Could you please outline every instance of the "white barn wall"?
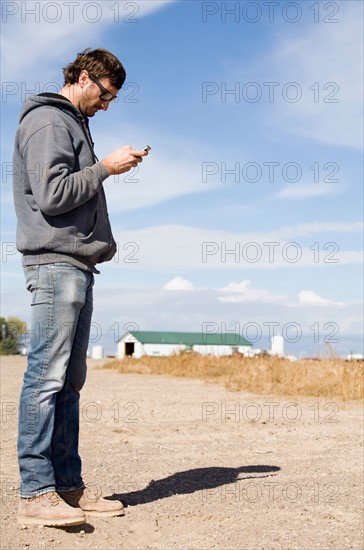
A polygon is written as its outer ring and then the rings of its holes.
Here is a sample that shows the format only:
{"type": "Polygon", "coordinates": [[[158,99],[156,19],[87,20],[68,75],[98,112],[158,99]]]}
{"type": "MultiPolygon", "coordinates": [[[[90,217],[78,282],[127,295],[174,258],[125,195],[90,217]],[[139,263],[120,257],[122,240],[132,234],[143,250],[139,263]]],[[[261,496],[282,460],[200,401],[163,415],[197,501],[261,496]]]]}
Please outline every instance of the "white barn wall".
{"type": "Polygon", "coordinates": [[[153,356],[168,356],[176,354],[186,349],[186,345],[182,344],[142,344],[132,337],[127,337],[118,343],[117,350],[117,357],[122,360],[125,356],[125,343],[130,342],[134,343],[134,349],[133,358],[139,358],[144,355],[153,356]]]}
{"type": "Polygon", "coordinates": [[[119,359],[123,359],[124,357],[124,342],[120,341],[119,341],[117,345],[117,350],[116,357],[119,359]]]}
{"type": "Polygon", "coordinates": [[[154,356],[168,356],[176,354],[186,349],[186,345],[182,344],[144,344],[144,354],[154,356]]]}
{"type": "Polygon", "coordinates": [[[218,345],[194,345],[192,350],[202,355],[222,356],[231,355],[232,355],[232,347],[230,346],[218,345]]]}
{"type": "Polygon", "coordinates": [[[144,349],[144,345],[139,342],[136,342],[134,348],[134,352],[133,357],[135,358],[139,358],[143,356],[145,354],[144,349]]]}
{"type": "Polygon", "coordinates": [[[248,355],[248,356],[253,354],[253,355],[260,352],[262,350],[253,350],[253,353],[251,346],[239,346],[238,348],[238,352],[244,355],[248,355]]]}

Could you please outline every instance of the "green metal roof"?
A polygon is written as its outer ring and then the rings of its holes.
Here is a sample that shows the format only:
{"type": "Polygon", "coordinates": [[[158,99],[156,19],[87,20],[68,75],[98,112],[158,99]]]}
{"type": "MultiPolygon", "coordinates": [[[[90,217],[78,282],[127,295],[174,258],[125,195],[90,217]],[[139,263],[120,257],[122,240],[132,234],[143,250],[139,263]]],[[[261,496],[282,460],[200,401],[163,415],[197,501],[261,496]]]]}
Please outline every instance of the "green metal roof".
{"type": "Polygon", "coordinates": [[[168,332],[146,331],[132,331],[127,333],[133,335],[141,344],[184,344],[188,346],[197,345],[220,345],[243,346],[251,346],[251,343],[238,334],[232,333],[221,333],[211,334],[200,332],[195,333],[189,332],[168,332]]]}

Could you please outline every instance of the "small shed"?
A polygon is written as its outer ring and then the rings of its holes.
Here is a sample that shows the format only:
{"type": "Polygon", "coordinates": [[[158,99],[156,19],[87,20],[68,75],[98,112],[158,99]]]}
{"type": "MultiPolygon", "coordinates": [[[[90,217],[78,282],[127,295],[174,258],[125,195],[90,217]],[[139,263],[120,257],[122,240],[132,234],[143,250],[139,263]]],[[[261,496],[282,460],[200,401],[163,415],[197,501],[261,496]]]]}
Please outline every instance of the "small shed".
{"type": "Polygon", "coordinates": [[[239,353],[244,354],[251,349],[251,344],[239,334],[231,333],[220,333],[214,334],[186,332],[168,332],[146,331],[132,331],[124,334],[118,343],[117,357],[121,359],[127,356],[138,358],[144,355],[153,356],[168,356],[180,353],[182,351],[190,350],[204,355],[223,356],[239,353]]]}

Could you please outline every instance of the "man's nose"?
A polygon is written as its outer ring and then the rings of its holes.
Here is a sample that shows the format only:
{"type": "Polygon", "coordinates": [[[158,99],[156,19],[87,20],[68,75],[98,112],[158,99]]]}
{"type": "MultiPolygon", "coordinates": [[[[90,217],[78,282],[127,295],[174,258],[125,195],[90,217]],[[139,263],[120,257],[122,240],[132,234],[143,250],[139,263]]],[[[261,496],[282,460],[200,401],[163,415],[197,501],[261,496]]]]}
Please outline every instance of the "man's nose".
{"type": "Polygon", "coordinates": [[[109,106],[109,102],[107,101],[103,101],[102,100],[101,107],[103,111],[107,111],[109,106]]]}

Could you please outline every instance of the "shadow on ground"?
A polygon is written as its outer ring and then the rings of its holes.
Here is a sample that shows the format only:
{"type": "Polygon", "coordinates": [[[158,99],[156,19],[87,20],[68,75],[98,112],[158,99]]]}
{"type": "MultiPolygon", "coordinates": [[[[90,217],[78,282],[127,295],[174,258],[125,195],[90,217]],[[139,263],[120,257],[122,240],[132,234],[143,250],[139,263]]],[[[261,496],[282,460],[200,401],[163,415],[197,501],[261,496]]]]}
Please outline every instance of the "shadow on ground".
{"type": "Polygon", "coordinates": [[[60,531],[64,531],[69,533],[73,533],[75,534],[83,532],[87,534],[94,533],[95,529],[93,525],[89,523],[85,523],[78,526],[71,526],[67,527],[61,526],[57,526],[47,527],[50,529],[59,529],[60,531]]]}
{"type": "Polygon", "coordinates": [[[198,491],[209,490],[213,489],[245,479],[252,479],[263,478],[275,475],[281,468],[277,466],[267,465],[252,465],[235,468],[221,467],[210,467],[193,469],[177,473],[159,480],[152,480],[146,488],[126,493],[114,494],[107,498],[114,500],[121,500],[125,506],[134,506],[140,504],[149,503],[178,494],[190,494],[198,491]],[[242,474],[250,474],[242,478],[242,474]],[[251,474],[262,474],[260,475],[249,475],[251,474]]]}

